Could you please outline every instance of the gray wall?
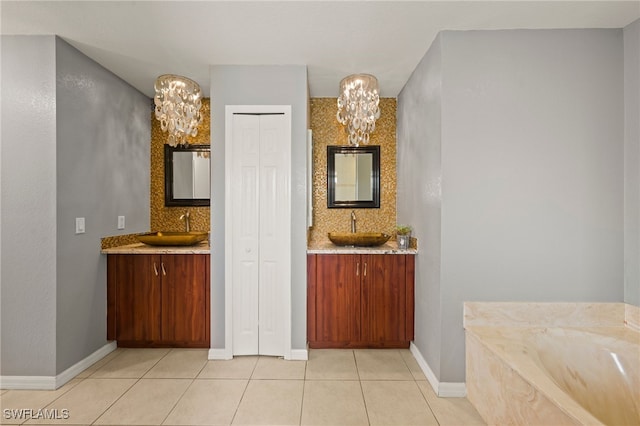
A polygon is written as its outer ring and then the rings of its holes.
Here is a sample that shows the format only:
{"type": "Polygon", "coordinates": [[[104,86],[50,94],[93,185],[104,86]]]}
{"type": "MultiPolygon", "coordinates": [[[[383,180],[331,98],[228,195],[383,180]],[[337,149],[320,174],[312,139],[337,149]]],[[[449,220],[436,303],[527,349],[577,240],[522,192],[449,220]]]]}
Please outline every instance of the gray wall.
{"type": "Polygon", "coordinates": [[[1,36],[2,72],[1,77],[2,93],[1,166],[0,195],[1,201],[0,302],[1,352],[0,375],[35,375],[50,376],[56,374],[56,159],[56,117],[55,38],[51,36],[16,37],[1,36]]]}
{"type": "Polygon", "coordinates": [[[2,36],[2,212],[1,225],[2,357],[1,374],[8,376],[55,376],[106,344],[106,259],[100,252],[100,238],[104,236],[146,231],[149,227],[150,100],[61,40],[47,36],[2,36]],[[86,217],[86,234],[75,234],[75,217],[86,217]],[[116,230],[118,215],[126,215],[127,227],[123,232],[116,230]]]}
{"type": "Polygon", "coordinates": [[[211,141],[212,163],[211,230],[211,348],[224,348],[225,314],[224,310],[225,278],[224,266],[225,216],[225,105],[292,105],[292,143],[291,150],[292,172],[292,195],[291,230],[292,246],[291,272],[292,286],[291,292],[292,314],[292,349],[306,349],[306,157],[306,139],[308,124],[308,101],[307,74],[305,66],[211,66],[211,141]]]}
{"type": "Polygon", "coordinates": [[[427,53],[418,65],[398,98],[397,111],[397,165],[397,222],[413,225],[413,236],[419,240],[420,253],[416,258],[415,321],[416,325],[414,342],[436,375],[440,374],[440,347],[430,342],[441,340],[440,318],[442,309],[440,304],[441,224],[442,205],[441,192],[441,104],[442,91],[441,37],[439,34],[427,53]]]}
{"type": "Polygon", "coordinates": [[[625,302],[640,307],[640,98],[640,20],[637,20],[623,29],[624,46],[625,122],[625,219],[625,238],[624,242],[625,254],[625,302]]]}
{"type": "MultiPolygon", "coordinates": [[[[478,300],[511,301],[575,301],[622,302],[623,296],[623,69],[622,30],[522,30],[500,31],[445,32],[440,35],[441,62],[441,183],[442,187],[440,301],[441,316],[435,321],[441,330],[416,343],[423,354],[438,349],[441,365],[431,366],[441,382],[464,382],[464,332],[462,326],[462,302],[478,300]]],[[[411,151],[410,141],[415,138],[418,152],[406,155],[415,160],[429,151],[422,132],[414,129],[418,117],[403,127],[398,149],[411,151]]],[[[408,84],[399,97],[399,108],[404,109],[411,89],[408,84]]],[[[424,172],[413,177],[417,188],[428,188],[424,172]]],[[[410,201],[399,193],[399,212],[410,201]]],[[[425,324],[416,323],[417,334],[423,336],[425,324]]],[[[425,280],[415,283],[421,289],[430,285],[425,280]]]]}
{"type": "Polygon", "coordinates": [[[60,39],[56,41],[57,96],[57,216],[57,373],[62,371],[106,344],[106,256],[99,253],[100,239],[105,236],[149,231],[150,222],[150,142],[151,108],[149,99],[116,76],[60,39]],[[75,235],[75,217],[86,217],[86,233],[75,235]],[[126,218],[126,230],[117,230],[117,218],[120,214],[126,218]]]}

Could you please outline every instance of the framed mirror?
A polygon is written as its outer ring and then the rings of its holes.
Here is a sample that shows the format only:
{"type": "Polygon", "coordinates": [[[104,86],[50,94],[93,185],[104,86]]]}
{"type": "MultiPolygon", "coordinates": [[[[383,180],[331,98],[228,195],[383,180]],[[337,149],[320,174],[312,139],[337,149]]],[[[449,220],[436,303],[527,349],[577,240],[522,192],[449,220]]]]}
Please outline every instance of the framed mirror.
{"type": "Polygon", "coordinates": [[[190,145],[173,147],[165,144],[164,149],[165,183],[165,206],[210,206],[210,145],[190,145]]]}
{"type": "Polygon", "coordinates": [[[372,146],[354,147],[350,146],[327,146],[327,182],[328,186],[327,197],[328,208],[380,208],[380,146],[372,146]]]}

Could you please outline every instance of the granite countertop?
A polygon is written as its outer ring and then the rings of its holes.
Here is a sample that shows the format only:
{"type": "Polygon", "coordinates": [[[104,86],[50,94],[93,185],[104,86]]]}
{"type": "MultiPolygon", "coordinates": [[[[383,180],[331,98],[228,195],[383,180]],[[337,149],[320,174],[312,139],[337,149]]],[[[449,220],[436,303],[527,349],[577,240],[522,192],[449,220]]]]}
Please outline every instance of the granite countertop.
{"type": "Polygon", "coordinates": [[[371,247],[356,247],[338,246],[328,241],[324,241],[322,242],[310,243],[307,248],[307,253],[310,254],[417,254],[418,250],[414,248],[404,249],[399,249],[396,241],[389,241],[381,246],[371,247]]]}
{"type": "Polygon", "coordinates": [[[208,241],[204,241],[195,245],[189,246],[154,246],[141,243],[137,243],[113,247],[101,250],[101,253],[106,254],[210,254],[210,247],[208,241]]]}
{"type": "MultiPolygon", "coordinates": [[[[142,243],[136,243],[108,248],[100,251],[104,254],[210,254],[210,247],[208,241],[204,241],[196,245],[190,246],[153,246],[142,243]]],[[[328,241],[325,242],[313,243],[308,246],[307,253],[312,254],[417,254],[418,250],[414,248],[404,249],[399,249],[395,241],[390,241],[381,246],[373,247],[350,247],[338,246],[328,241]]]]}

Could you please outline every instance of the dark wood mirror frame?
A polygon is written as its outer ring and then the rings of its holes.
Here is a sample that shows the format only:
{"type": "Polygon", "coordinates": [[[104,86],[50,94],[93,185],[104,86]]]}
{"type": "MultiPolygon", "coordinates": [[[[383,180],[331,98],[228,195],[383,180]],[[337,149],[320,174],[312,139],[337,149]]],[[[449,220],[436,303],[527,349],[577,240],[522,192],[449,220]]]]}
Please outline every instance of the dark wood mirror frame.
{"type": "Polygon", "coordinates": [[[351,146],[327,146],[327,208],[380,208],[380,146],[361,146],[357,147],[351,146]],[[335,194],[336,190],[335,185],[336,180],[335,159],[335,154],[364,154],[367,153],[372,154],[372,200],[335,200],[335,194]]]}
{"type": "Polygon", "coordinates": [[[165,206],[171,207],[178,206],[210,206],[210,198],[174,198],[173,184],[174,178],[174,169],[173,154],[177,152],[206,152],[210,157],[210,145],[190,145],[173,147],[169,145],[164,145],[164,152],[165,190],[165,206]]]}

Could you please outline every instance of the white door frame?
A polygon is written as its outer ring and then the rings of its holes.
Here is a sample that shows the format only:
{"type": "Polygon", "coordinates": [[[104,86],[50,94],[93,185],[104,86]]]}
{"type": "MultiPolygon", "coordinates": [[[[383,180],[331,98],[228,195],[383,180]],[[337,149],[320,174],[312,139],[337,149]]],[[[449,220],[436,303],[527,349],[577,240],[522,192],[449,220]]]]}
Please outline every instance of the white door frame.
{"type": "MultiPolygon", "coordinates": [[[[224,359],[233,359],[233,300],[232,237],[231,232],[233,220],[231,193],[232,175],[230,171],[232,166],[233,115],[238,113],[251,114],[284,114],[285,126],[288,130],[285,135],[287,145],[291,147],[291,105],[226,105],[225,110],[225,248],[225,340],[224,359]]],[[[289,226],[282,230],[282,240],[290,242],[282,248],[287,251],[286,257],[287,261],[285,267],[285,281],[288,285],[288,289],[283,296],[282,305],[285,310],[284,331],[284,359],[291,359],[291,230],[289,226]]],[[[291,216],[291,179],[289,179],[289,205],[286,210],[286,215],[291,216]]]]}

